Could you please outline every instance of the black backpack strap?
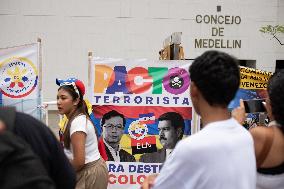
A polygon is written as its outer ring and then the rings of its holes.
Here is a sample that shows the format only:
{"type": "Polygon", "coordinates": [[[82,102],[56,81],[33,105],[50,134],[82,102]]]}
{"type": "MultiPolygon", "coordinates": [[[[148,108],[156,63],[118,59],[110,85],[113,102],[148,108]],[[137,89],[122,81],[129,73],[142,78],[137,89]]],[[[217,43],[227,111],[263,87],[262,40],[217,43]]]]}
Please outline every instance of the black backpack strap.
{"type": "Polygon", "coordinates": [[[12,131],[13,131],[15,120],[16,115],[16,111],[15,107],[0,107],[0,120],[1,120],[5,123],[7,130],[12,131]]]}

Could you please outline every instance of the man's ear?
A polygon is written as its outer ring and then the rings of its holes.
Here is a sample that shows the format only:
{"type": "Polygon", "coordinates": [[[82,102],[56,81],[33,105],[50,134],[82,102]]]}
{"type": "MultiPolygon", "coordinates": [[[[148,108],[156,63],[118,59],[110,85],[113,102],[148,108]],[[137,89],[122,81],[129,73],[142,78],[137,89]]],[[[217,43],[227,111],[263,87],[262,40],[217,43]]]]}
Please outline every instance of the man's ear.
{"type": "Polygon", "coordinates": [[[194,82],[191,82],[190,87],[190,91],[191,97],[197,97],[198,95],[198,89],[194,82]]]}
{"type": "Polygon", "coordinates": [[[182,128],[177,128],[176,133],[177,131],[178,140],[181,140],[183,136],[182,128]]]}

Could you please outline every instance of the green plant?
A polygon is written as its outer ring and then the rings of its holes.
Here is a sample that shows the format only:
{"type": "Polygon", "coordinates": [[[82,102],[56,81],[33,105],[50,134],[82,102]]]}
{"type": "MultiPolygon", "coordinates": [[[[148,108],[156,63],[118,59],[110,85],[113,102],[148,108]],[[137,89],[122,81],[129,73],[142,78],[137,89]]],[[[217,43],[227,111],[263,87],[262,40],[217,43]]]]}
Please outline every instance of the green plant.
{"type": "Polygon", "coordinates": [[[284,26],[282,25],[277,25],[275,26],[269,25],[265,26],[260,28],[262,29],[258,30],[263,33],[272,35],[274,39],[275,38],[280,44],[280,45],[284,45],[277,37],[276,35],[280,33],[284,33],[284,26]]]}

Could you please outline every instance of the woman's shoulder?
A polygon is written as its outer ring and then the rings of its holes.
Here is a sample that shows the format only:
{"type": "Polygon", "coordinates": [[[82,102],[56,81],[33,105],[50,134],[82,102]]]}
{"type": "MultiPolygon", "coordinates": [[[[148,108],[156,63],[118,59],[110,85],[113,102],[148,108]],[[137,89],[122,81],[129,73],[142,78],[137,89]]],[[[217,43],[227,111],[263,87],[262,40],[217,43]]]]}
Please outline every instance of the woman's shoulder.
{"type": "Polygon", "coordinates": [[[81,114],[77,115],[74,119],[74,120],[77,119],[86,119],[86,115],[84,114],[81,114]]]}
{"type": "Polygon", "coordinates": [[[258,126],[256,127],[255,127],[251,129],[250,128],[250,132],[254,140],[263,140],[263,142],[272,131],[273,133],[273,127],[258,126]]]}
{"type": "Polygon", "coordinates": [[[78,124],[82,125],[83,122],[85,126],[86,125],[91,125],[93,124],[91,120],[86,115],[82,114],[81,114],[77,116],[73,119],[73,120],[71,124],[72,125],[78,125],[78,124]]]}
{"type": "Polygon", "coordinates": [[[270,130],[270,127],[262,126],[256,126],[258,127],[254,127],[249,130],[250,132],[251,133],[257,135],[261,135],[267,132],[267,130],[270,130]]]}
{"type": "Polygon", "coordinates": [[[81,114],[77,116],[72,120],[71,125],[80,123],[85,122],[86,122],[86,118],[87,120],[86,115],[82,114],[81,114]]]}

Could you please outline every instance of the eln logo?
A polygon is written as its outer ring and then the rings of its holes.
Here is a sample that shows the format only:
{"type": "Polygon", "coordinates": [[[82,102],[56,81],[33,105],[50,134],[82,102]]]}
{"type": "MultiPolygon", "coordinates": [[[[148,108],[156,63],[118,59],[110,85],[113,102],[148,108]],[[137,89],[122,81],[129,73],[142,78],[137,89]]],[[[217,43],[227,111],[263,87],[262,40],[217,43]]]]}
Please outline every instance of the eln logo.
{"type": "Polygon", "coordinates": [[[134,139],[139,140],[143,139],[147,134],[148,133],[148,129],[146,124],[141,123],[137,120],[138,121],[133,121],[129,126],[128,130],[130,137],[134,139]]]}
{"type": "Polygon", "coordinates": [[[29,59],[22,57],[12,57],[0,63],[0,89],[3,94],[11,98],[20,98],[24,97],[28,95],[34,90],[37,85],[38,79],[38,73],[36,68],[34,64],[29,59]]]}

